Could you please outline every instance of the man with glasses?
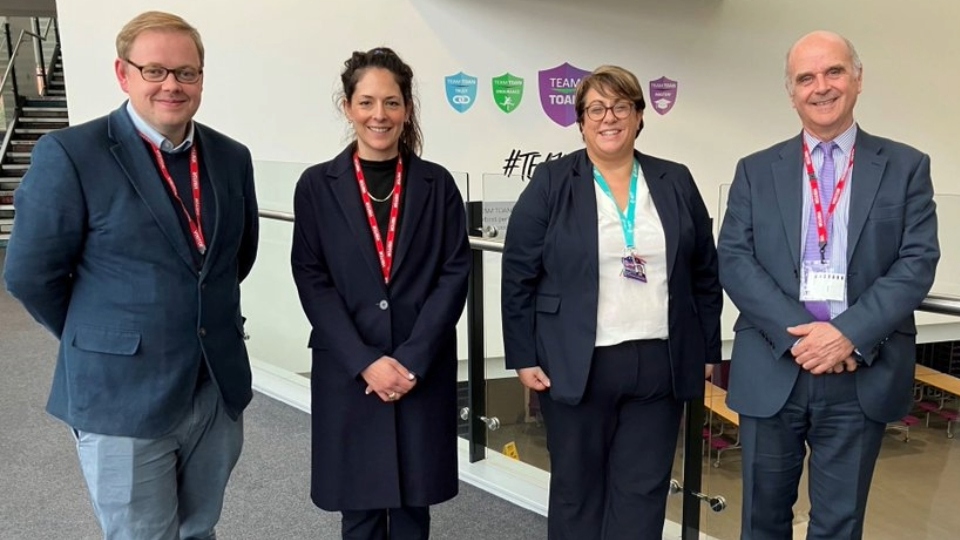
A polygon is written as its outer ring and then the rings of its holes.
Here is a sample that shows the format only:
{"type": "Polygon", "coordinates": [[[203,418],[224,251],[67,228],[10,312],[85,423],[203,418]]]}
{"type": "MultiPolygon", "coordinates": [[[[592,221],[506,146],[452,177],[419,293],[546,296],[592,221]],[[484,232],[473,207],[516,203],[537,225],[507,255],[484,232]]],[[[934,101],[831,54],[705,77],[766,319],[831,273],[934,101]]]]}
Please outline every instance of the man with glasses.
{"type": "Polygon", "coordinates": [[[80,462],[105,539],[214,538],[226,484],[242,448],[242,411],[252,398],[251,377],[240,310],[240,281],[248,275],[256,256],[258,227],[251,155],[246,147],[193,120],[202,98],[204,51],[198,31],[178,16],[151,11],[133,18],[117,36],[116,78],[129,100],[110,115],[47,135],[37,142],[30,168],[15,196],[17,218],[8,248],[5,277],[9,292],[61,342],[47,411],[72,427],[80,462]]]}
{"type": "Polygon", "coordinates": [[[854,120],[854,108],[862,86],[862,64],[851,42],[831,32],[814,32],[798,40],[787,54],[785,86],[802,123],[802,133],[739,161],[718,240],[720,280],[740,314],[735,324],[728,403],[740,416],[743,451],[743,516],[742,540],[793,539],[792,517],[808,447],[810,518],[806,539],[851,540],[862,538],[867,496],[886,423],[901,419],[912,408],[916,331],[913,313],[932,286],[939,255],[937,223],[928,156],[904,144],[866,133],[854,120]]]}

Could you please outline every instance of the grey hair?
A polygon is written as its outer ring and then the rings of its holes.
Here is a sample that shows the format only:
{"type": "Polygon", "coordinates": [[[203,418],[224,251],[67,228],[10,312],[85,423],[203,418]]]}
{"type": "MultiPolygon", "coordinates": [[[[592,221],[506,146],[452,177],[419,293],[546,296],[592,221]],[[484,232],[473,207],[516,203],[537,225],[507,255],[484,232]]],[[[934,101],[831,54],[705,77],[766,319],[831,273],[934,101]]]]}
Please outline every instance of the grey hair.
{"type": "Polygon", "coordinates": [[[789,95],[793,95],[793,82],[791,79],[789,63],[790,57],[798,44],[812,34],[817,33],[833,36],[843,41],[847,47],[852,63],[855,78],[859,78],[862,71],[862,63],[855,47],[851,41],[842,35],[833,32],[823,31],[813,32],[798,39],[788,50],[785,56],[784,69],[784,83],[789,95]]]}

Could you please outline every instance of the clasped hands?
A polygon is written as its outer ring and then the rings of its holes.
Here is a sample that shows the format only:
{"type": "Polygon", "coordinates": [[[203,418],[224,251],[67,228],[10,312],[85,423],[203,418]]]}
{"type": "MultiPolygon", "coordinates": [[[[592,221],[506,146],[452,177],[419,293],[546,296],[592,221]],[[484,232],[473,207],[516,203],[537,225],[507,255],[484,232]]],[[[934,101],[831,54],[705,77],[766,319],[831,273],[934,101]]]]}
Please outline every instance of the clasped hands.
{"type": "Polygon", "coordinates": [[[790,351],[798,365],[815,375],[830,373],[842,373],[846,371],[855,371],[859,365],[853,356],[855,346],[838,329],[828,322],[813,322],[787,328],[787,331],[798,339],[790,351]]]}
{"type": "Polygon", "coordinates": [[[416,376],[394,358],[384,355],[368,366],[361,374],[367,385],[364,393],[369,394],[375,392],[383,402],[395,402],[411,391],[417,383],[416,376]]]}

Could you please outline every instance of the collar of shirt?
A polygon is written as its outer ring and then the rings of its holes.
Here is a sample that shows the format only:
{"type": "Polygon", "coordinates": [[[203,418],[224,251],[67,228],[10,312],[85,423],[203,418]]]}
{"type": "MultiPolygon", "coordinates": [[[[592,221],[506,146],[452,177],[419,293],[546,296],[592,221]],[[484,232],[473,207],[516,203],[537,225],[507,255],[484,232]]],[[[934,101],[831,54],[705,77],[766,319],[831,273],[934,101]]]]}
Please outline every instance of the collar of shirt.
{"type": "Polygon", "coordinates": [[[138,115],[129,101],[127,101],[126,110],[137,131],[146,137],[151,142],[160,148],[163,152],[172,153],[177,153],[185,151],[192,147],[194,136],[194,123],[191,121],[187,134],[183,142],[179,145],[174,147],[172,142],[147,123],[138,115]]]}
{"type": "MultiPolygon", "coordinates": [[[[855,121],[849,128],[839,135],[833,140],[837,145],[844,157],[849,156],[854,145],[857,133],[857,125],[855,121]]],[[[815,148],[822,142],[804,129],[803,136],[805,141],[812,154],[816,152],[823,152],[815,148]]],[[[841,170],[845,170],[846,162],[840,166],[841,170]]]]}

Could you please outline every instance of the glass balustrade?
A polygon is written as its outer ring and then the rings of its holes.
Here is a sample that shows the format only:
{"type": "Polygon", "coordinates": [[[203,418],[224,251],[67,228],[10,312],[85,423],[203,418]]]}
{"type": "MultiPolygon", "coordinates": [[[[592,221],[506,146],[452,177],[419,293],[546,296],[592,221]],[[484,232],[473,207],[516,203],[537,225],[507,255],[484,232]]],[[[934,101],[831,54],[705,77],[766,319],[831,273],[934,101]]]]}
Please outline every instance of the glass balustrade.
{"type": "MultiPolygon", "coordinates": [[[[466,448],[471,442],[470,422],[480,421],[484,453],[470,454],[488,466],[504,470],[534,489],[504,488],[495,480],[472,479],[517,503],[541,511],[545,510],[549,465],[544,428],[537,397],[522,386],[513,371],[504,369],[500,308],[500,253],[493,250],[478,255],[483,278],[474,286],[480,302],[483,334],[479,357],[480,369],[472,370],[467,361],[470,335],[466,315],[458,323],[460,368],[458,382],[461,399],[457,411],[466,448]],[[470,410],[470,385],[482,385],[483,403],[470,410]],[[471,374],[482,374],[479,380],[471,380],[471,374]]],[[[918,406],[911,419],[892,426],[884,440],[869,503],[865,537],[873,539],[949,538],[960,528],[960,515],[952,508],[960,493],[960,445],[947,434],[948,421],[934,410],[928,425],[919,401],[941,403],[947,409],[957,409],[957,400],[941,389],[934,391],[917,383],[918,406]]],[[[310,328],[301,310],[289,266],[292,223],[279,219],[261,218],[261,251],[251,276],[243,283],[243,303],[258,388],[273,396],[306,409],[309,405],[310,353],[306,346],[310,328]]],[[[688,415],[684,423],[695,422],[689,444],[680,436],[673,475],[678,485],[695,486],[705,500],[693,506],[699,516],[686,515],[687,522],[696,523],[705,538],[738,539],[742,502],[740,481],[742,473],[736,414],[725,406],[726,368],[721,368],[707,388],[702,418],[688,415]],[[702,467],[702,476],[685,482],[685,452],[702,467]]],[[[523,178],[484,173],[479,178],[479,195],[471,204],[472,234],[496,246],[510,233],[507,227],[512,206],[528,182],[523,178]]],[[[942,255],[938,276],[931,294],[960,296],[960,278],[953,269],[960,267],[960,237],[951,231],[960,230],[960,196],[937,195],[942,255]]],[[[260,209],[291,213],[294,184],[308,164],[263,161],[255,162],[260,209]]],[[[918,312],[920,344],[954,340],[960,333],[960,318],[918,312]]],[[[665,538],[679,538],[684,517],[684,497],[679,494],[669,497],[665,538]]],[[[795,534],[801,538],[810,516],[805,474],[796,506],[795,534]]],[[[723,318],[724,359],[730,357],[736,308],[727,300],[723,318]]],[[[714,222],[718,231],[726,203],[729,185],[720,186],[714,222]]],[[[471,179],[464,173],[453,173],[462,193],[468,193],[471,179]]]]}

